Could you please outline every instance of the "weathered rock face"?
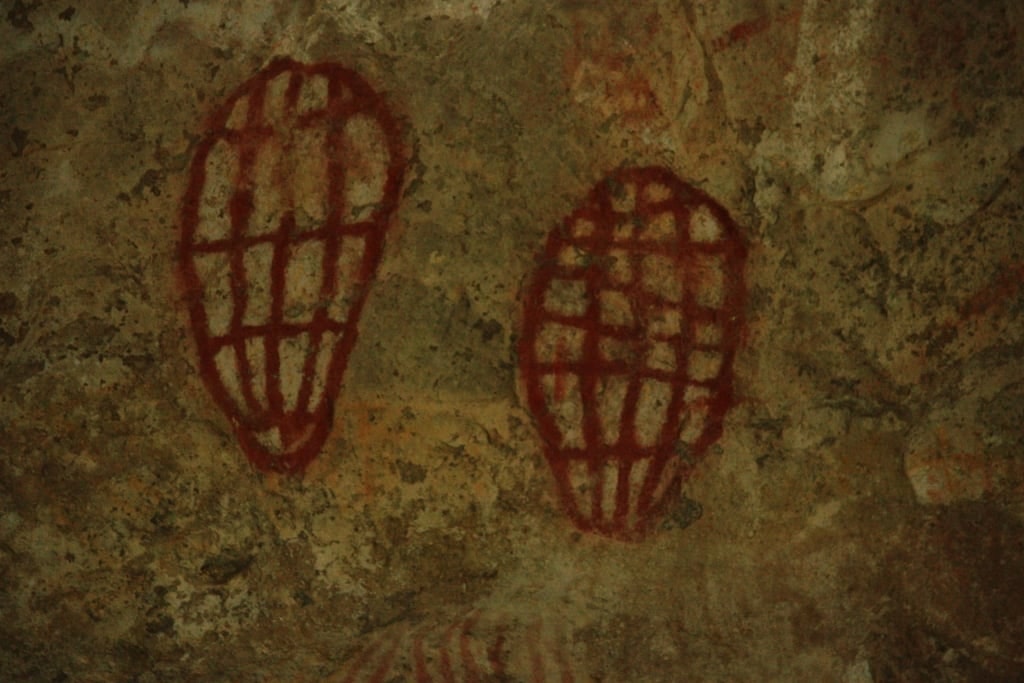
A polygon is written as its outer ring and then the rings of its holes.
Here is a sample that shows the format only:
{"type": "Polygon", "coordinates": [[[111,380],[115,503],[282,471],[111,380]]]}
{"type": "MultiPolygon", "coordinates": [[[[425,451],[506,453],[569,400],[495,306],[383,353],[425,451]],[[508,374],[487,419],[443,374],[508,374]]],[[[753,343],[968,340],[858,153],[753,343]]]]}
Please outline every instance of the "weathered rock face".
{"type": "Polygon", "coordinates": [[[15,2],[0,7],[0,572],[0,679],[32,681],[676,681],[680,680],[1011,681],[1024,679],[1024,367],[1024,119],[1024,6],[1011,0],[971,3],[829,1],[604,3],[442,0],[427,2],[15,2]]]}

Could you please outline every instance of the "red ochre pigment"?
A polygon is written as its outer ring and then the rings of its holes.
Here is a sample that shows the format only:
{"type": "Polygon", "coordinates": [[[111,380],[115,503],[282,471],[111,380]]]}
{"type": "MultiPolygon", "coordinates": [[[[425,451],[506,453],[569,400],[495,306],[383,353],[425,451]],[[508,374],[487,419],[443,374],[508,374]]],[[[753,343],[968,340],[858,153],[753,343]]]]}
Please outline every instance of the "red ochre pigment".
{"type": "Polygon", "coordinates": [[[356,337],[359,317],[382,254],[385,232],[398,201],[405,168],[397,127],[381,96],[353,71],[333,63],[305,64],[278,58],[236,90],[211,117],[195,153],[181,213],[180,272],[204,382],[231,423],[249,460],[262,471],[300,472],[317,456],[331,428],[334,404],[356,337]]]}
{"type": "Polygon", "coordinates": [[[733,361],[743,328],[745,249],[734,221],[715,201],[662,167],[619,170],[597,185],[579,208],[550,233],[524,297],[524,314],[518,352],[526,402],[535,417],[566,513],[580,529],[622,539],[638,539],[651,530],[679,496],[682,482],[721,434],[723,417],[733,404],[733,361]]]}
{"type": "Polygon", "coordinates": [[[493,680],[528,681],[532,683],[571,683],[584,680],[574,669],[564,650],[562,628],[540,619],[524,622],[479,610],[474,610],[445,628],[401,628],[385,630],[328,679],[328,683],[385,683],[396,680],[411,681],[418,683],[480,683],[493,680]]]}
{"type": "Polygon", "coordinates": [[[767,31],[775,25],[798,22],[802,12],[798,9],[776,17],[766,15],[736,24],[724,33],[711,41],[712,51],[719,52],[728,49],[738,44],[746,43],[755,37],[767,31]]]}

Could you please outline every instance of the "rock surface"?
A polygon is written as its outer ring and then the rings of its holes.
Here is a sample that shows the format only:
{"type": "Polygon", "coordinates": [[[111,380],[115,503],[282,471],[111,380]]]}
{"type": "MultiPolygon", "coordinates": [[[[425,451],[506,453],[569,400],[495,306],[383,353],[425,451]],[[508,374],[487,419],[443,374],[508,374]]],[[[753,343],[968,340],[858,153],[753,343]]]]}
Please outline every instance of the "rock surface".
{"type": "MultiPolygon", "coordinates": [[[[36,682],[416,680],[989,682],[1024,680],[1024,296],[1024,5],[1013,0],[961,3],[798,0],[601,3],[483,0],[267,2],[15,0],[0,5],[0,654],[0,680],[36,682]],[[301,474],[265,473],[250,465],[235,422],[207,391],[179,268],[183,210],[192,164],[211,120],[236,90],[277,58],[350,68],[388,103],[406,170],[375,272],[366,269],[365,300],[323,445],[301,474]],[[732,400],[718,439],[698,459],[680,445],[681,488],[649,534],[626,541],[582,531],[566,516],[519,370],[524,294],[546,239],[601,180],[638,166],[666,168],[729,212],[745,247],[743,324],[732,341],[732,400]]],[[[212,196],[229,202],[250,186],[305,188],[287,198],[260,196],[274,222],[300,209],[326,227],[316,203],[332,186],[296,169],[313,156],[291,150],[292,164],[263,186],[236,175],[212,196]]],[[[326,142],[322,157],[376,177],[326,142]]],[[[306,371],[279,369],[274,381],[299,387],[306,371]]],[[[222,294],[236,297],[241,279],[229,276],[222,294]]]]}

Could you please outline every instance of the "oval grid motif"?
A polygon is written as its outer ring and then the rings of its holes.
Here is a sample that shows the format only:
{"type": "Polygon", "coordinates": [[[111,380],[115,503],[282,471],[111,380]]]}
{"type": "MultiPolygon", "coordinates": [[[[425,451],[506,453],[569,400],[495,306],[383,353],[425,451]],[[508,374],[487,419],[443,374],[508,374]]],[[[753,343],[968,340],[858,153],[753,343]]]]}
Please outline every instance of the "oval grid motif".
{"type": "Polygon", "coordinates": [[[733,403],[732,364],[742,331],[744,246],[736,226],[722,206],[663,167],[644,167],[619,170],[598,184],[579,208],[550,233],[524,297],[523,327],[518,350],[526,403],[535,417],[563,506],[574,523],[583,530],[625,539],[642,537],[678,497],[682,482],[721,433],[723,417],[733,403]]]}
{"type": "Polygon", "coordinates": [[[357,73],[334,63],[304,64],[288,59],[277,59],[236,90],[213,115],[193,159],[181,215],[180,270],[204,383],[231,423],[248,458],[260,471],[301,472],[318,454],[330,430],[334,404],[357,333],[357,323],[381,256],[388,222],[398,202],[404,169],[397,129],[384,101],[357,73]]]}

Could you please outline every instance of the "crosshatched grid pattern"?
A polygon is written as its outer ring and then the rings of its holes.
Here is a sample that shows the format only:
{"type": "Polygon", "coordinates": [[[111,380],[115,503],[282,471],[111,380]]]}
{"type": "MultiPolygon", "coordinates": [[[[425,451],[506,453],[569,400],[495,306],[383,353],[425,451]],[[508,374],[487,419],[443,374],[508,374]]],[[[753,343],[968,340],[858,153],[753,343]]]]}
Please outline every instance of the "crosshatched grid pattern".
{"type": "Polygon", "coordinates": [[[263,471],[297,472],[303,470],[318,453],[330,430],[335,399],[357,334],[357,324],[368,288],[382,255],[385,229],[398,201],[404,169],[397,129],[383,99],[355,72],[333,63],[306,65],[279,58],[239,88],[212,117],[194,157],[182,211],[180,271],[204,381],[219,406],[227,414],[250,461],[263,471]]]}
{"type": "Polygon", "coordinates": [[[741,334],[745,292],[742,275],[746,251],[734,222],[716,202],[663,167],[621,169],[596,186],[582,206],[550,234],[524,298],[523,332],[518,347],[526,400],[537,421],[563,506],[580,529],[625,539],[642,537],[678,497],[682,482],[721,433],[723,417],[732,404],[732,363],[741,334]]]}

